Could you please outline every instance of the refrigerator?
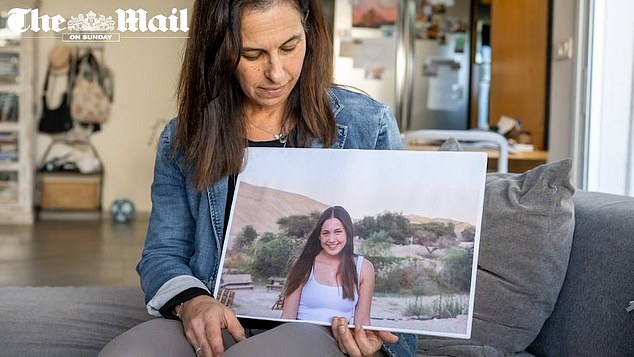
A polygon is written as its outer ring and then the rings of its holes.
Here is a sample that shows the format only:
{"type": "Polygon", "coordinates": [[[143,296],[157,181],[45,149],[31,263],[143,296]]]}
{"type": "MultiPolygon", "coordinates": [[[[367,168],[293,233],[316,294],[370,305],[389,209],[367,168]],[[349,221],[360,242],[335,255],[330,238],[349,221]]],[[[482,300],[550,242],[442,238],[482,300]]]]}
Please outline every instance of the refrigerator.
{"type": "Polygon", "coordinates": [[[326,4],[332,4],[333,35],[335,59],[335,82],[356,88],[389,105],[395,114],[401,131],[424,129],[453,129],[464,130],[470,127],[470,101],[474,91],[484,87],[471,85],[472,63],[472,0],[337,0],[326,4]]]}

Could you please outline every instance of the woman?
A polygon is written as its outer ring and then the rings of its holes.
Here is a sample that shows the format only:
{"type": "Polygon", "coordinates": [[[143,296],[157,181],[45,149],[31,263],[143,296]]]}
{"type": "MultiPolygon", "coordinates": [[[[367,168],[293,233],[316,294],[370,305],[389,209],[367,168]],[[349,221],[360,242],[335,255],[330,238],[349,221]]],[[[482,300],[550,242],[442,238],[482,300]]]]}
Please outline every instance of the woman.
{"type": "Polygon", "coordinates": [[[332,86],[332,44],[318,0],[197,0],[194,5],[178,90],[178,118],[169,123],[160,137],[152,186],[152,210],[143,254],[137,267],[150,314],[164,317],[140,324],[115,339],[104,348],[102,356],[131,355],[176,356],[262,355],[305,355],[308,350],[318,355],[331,354],[369,355],[381,348],[396,351],[411,351],[415,341],[410,335],[395,336],[390,333],[348,329],[346,319],[335,319],[330,333],[321,326],[299,323],[284,324],[252,337],[249,329],[245,329],[232,311],[213,298],[211,292],[215,284],[235,179],[241,168],[246,146],[315,147],[370,149],[401,149],[400,134],[392,114],[387,107],[363,95],[332,86]]]}
{"type": "Polygon", "coordinates": [[[288,275],[283,293],[284,299],[282,318],[291,319],[331,322],[334,317],[340,316],[355,324],[369,325],[372,296],[374,288],[374,268],[371,262],[353,254],[353,223],[347,211],[341,205],[328,208],[323,212],[297,260],[288,275]]]}

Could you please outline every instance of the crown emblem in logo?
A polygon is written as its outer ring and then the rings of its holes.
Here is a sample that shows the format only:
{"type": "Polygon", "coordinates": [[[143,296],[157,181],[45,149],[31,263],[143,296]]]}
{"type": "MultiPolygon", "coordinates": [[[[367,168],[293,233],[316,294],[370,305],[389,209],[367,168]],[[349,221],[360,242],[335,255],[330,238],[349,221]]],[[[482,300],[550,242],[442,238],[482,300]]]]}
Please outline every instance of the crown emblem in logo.
{"type": "Polygon", "coordinates": [[[105,16],[100,14],[98,15],[92,11],[85,14],[79,14],[77,17],[71,16],[71,18],[68,22],[67,29],[70,31],[89,31],[93,32],[95,31],[102,32],[113,31],[115,27],[115,22],[110,15],[107,19],[105,16]]]}

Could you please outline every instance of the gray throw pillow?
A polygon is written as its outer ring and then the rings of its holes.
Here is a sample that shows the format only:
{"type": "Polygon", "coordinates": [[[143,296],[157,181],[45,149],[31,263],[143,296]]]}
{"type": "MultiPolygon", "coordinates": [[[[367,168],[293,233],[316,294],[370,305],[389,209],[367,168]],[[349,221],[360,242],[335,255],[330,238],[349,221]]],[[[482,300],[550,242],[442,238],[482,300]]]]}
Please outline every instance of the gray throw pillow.
{"type": "Polygon", "coordinates": [[[553,309],[564,280],[570,255],[574,226],[573,188],[570,178],[571,160],[565,160],[543,165],[521,174],[487,173],[476,285],[474,313],[471,339],[466,340],[425,336],[420,338],[419,351],[424,355],[443,356],[502,356],[524,351],[535,338],[553,309]]]}
{"type": "Polygon", "coordinates": [[[463,151],[461,144],[454,138],[449,138],[440,146],[439,151],[463,151]]]}

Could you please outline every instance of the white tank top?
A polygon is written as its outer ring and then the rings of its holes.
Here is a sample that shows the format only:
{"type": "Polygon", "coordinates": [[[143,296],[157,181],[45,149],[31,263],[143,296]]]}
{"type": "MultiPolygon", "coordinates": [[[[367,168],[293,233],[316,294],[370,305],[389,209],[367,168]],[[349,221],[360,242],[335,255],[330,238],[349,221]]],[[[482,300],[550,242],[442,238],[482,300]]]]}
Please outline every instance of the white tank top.
{"type": "MultiPolygon", "coordinates": [[[[331,323],[334,316],[338,316],[345,317],[350,323],[354,323],[353,319],[356,304],[358,300],[358,285],[354,300],[343,299],[343,291],[341,286],[331,286],[320,284],[315,278],[313,269],[311,269],[311,273],[309,278],[302,290],[298,312],[297,319],[302,320],[321,321],[331,323]]],[[[363,259],[363,257],[359,255],[356,262],[356,268],[358,281],[360,284],[363,259]]]]}

